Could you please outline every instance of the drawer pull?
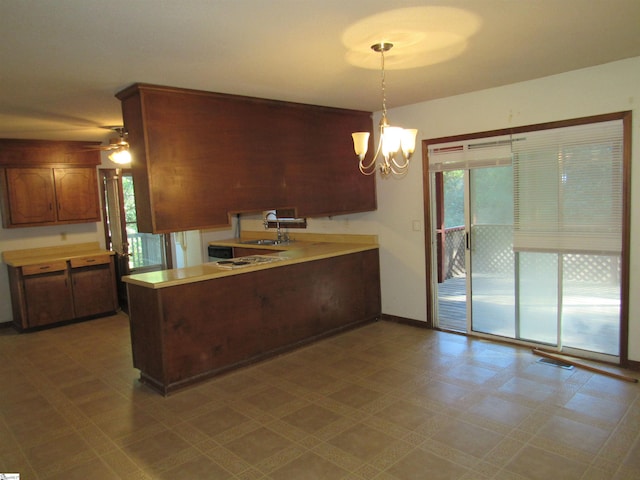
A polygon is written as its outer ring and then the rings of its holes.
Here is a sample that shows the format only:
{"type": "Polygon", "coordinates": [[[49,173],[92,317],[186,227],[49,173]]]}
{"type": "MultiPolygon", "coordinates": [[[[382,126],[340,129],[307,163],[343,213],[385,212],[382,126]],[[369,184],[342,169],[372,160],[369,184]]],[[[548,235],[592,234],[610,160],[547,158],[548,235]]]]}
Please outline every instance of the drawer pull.
{"type": "Polygon", "coordinates": [[[42,266],[38,268],[41,270],[46,270],[50,268],[50,266],[42,266]]]}
{"type": "Polygon", "coordinates": [[[86,263],[91,263],[95,262],[95,259],[88,259],[87,258],[86,263]]]}

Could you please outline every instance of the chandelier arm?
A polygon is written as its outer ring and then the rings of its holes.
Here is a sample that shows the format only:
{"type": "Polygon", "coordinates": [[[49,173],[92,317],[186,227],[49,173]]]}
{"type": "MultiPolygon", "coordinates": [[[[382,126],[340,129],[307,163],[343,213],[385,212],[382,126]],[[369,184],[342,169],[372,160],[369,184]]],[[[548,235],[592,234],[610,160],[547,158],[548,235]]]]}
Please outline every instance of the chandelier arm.
{"type": "Polygon", "coordinates": [[[396,160],[396,156],[395,155],[391,157],[391,161],[396,168],[400,169],[404,169],[408,168],[410,160],[410,158],[409,157],[405,157],[401,152],[400,155],[402,157],[403,161],[404,162],[400,163],[396,160]]]}
{"type": "Polygon", "coordinates": [[[397,177],[401,177],[406,175],[408,172],[408,168],[406,168],[402,170],[398,170],[391,165],[390,168],[391,173],[395,176],[397,177]]]}
{"type": "Polygon", "coordinates": [[[408,173],[409,161],[407,160],[404,164],[400,165],[396,162],[394,158],[392,158],[390,164],[390,169],[394,176],[403,176],[407,174],[408,173]]]}
{"type": "Polygon", "coordinates": [[[374,156],[373,158],[369,163],[365,164],[362,160],[364,160],[364,158],[359,162],[360,171],[366,175],[372,175],[370,174],[376,171],[376,159],[374,156]]]}
{"type": "MultiPolygon", "coordinates": [[[[375,165],[381,155],[382,149],[384,126],[386,122],[381,122],[379,126],[378,143],[375,153],[368,164],[363,163],[364,158],[360,160],[359,164],[361,172],[373,170],[375,173],[375,165]]],[[[366,173],[367,175],[370,173],[366,173]]]]}
{"type": "Polygon", "coordinates": [[[363,175],[369,176],[375,173],[376,171],[375,164],[370,164],[365,167],[360,163],[359,167],[360,171],[363,175]]]}

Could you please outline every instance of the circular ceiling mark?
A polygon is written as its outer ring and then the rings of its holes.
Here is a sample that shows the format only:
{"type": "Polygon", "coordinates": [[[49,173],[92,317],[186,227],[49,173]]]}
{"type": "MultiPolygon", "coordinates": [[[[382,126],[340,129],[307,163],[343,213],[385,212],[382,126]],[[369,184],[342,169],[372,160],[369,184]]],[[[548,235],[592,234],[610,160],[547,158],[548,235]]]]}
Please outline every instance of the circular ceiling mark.
{"type": "Polygon", "coordinates": [[[342,40],[347,49],[345,56],[348,63],[362,68],[376,69],[380,67],[379,57],[371,54],[371,45],[382,42],[393,42],[394,48],[385,55],[385,67],[389,69],[404,69],[420,67],[443,62],[459,55],[466,49],[469,38],[478,31],[482,23],[481,19],[476,15],[463,9],[448,7],[426,7],[397,8],[364,18],[347,28],[342,36],[342,40]]]}

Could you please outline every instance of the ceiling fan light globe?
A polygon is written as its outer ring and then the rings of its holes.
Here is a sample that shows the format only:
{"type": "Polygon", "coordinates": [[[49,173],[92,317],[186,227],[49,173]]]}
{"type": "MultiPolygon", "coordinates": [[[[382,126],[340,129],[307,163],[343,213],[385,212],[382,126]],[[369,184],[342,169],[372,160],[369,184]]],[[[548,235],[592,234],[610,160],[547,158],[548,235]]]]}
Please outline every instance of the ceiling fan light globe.
{"type": "Polygon", "coordinates": [[[114,151],[108,155],[109,160],[117,164],[127,164],[131,163],[131,155],[128,149],[125,148],[121,148],[115,151],[114,151]]]}

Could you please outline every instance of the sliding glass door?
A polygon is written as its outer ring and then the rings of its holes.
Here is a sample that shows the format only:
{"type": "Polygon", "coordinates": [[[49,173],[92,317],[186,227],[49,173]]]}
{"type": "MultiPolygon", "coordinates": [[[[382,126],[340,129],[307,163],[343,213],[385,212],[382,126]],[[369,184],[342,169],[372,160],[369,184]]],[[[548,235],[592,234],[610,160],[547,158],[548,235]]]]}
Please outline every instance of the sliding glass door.
{"type": "Polygon", "coordinates": [[[512,241],[513,235],[513,187],[511,166],[477,168],[468,170],[469,184],[469,239],[470,279],[468,291],[471,313],[471,330],[485,333],[513,338],[516,334],[515,323],[515,267],[512,241]]]}
{"type": "Polygon", "coordinates": [[[428,159],[432,243],[438,248],[431,252],[431,320],[435,327],[480,335],[501,337],[591,357],[615,360],[620,356],[624,268],[622,259],[623,203],[622,120],[562,128],[430,144],[428,159]],[[455,272],[448,266],[464,260],[464,268],[455,272]],[[462,230],[462,241],[451,241],[458,230],[462,230]],[[446,218],[459,218],[456,225],[448,225],[446,218]],[[453,201],[446,196],[461,196],[453,201]]]}

